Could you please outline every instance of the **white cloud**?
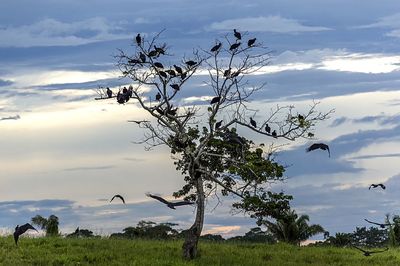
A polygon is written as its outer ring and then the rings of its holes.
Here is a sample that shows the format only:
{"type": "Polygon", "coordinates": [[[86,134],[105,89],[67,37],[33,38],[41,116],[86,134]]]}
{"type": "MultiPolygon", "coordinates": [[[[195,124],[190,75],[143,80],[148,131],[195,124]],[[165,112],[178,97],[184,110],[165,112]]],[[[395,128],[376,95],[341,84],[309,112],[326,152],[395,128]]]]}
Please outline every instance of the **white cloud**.
{"type": "Polygon", "coordinates": [[[68,46],[79,45],[102,41],[110,40],[123,39],[131,37],[130,35],[121,33],[122,28],[119,25],[109,22],[103,18],[96,17],[94,18],[88,19],[76,22],[66,23],[53,19],[45,19],[30,25],[25,25],[17,27],[0,26],[0,46],[6,47],[11,46],[23,47],[40,46],[68,46]]]}
{"type": "Polygon", "coordinates": [[[383,17],[378,20],[377,22],[365,25],[363,25],[355,27],[355,28],[359,28],[363,29],[368,28],[388,28],[393,29],[385,34],[386,36],[400,38],[400,13],[395,13],[395,14],[388,16],[383,17]]]}
{"type": "Polygon", "coordinates": [[[302,24],[296,20],[284,18],[280,16],[271,16],[265,17],[262,16],[254,18],[244,18],[224,20],[225,21],[212,23],[209,28],[212,30],[231,30],[234,28],[246,30],[256,32],[265,32],[288,33],[311,32],[331,30],[330,28],[317,26],[307,26],[302,24]]]}

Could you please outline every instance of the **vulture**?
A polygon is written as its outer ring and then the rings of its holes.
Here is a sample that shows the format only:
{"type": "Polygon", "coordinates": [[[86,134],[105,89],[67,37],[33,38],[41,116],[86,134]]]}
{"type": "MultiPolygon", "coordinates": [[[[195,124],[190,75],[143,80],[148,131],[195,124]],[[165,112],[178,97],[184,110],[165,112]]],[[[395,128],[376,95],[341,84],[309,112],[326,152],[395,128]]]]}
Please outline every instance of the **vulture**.
{"type": "Polygon", "coordinates": [[[161,97],[161,94],[159,92],[155,95],[157,96],[155,97],[157,101],[160,101],[161,97]]]}
{"type": "Polygon", "coordinates": [[[223,120],[220,121],[215,124],[215,129],[219,129],[221,127],[223,120]]]}
{"type": "Polygon", "coordinates": [[[165,72],[166,72],[170,75],[174,77],[176,76],[176,74],[174,70],[170,69],[169,70],[165,70],[165,72]]]}
{"type": "Polygon", "coordinates": [[[374,253],[379,253],[387,251],[389,248],[384,249],[386,250],[372,251],[367,251],[356,246],[352,246],[355,248],[361,251],[362,251],[364,256],[369,256],[374,253]]]}
{"type": "Polygon", "coordinates": [[[121,199],[121,200],[125,205],[125,200],[124,199],[121,195],[117,194],[115,195],[114,195],[110,201],[111,202],[115,199],[113,198],[117,198],[121,199]]]}
{"type": "Polygon", "coordinates": [[[241,44],[240,42],[236,43],[235,43],[230,46],[230,51],[232,51],[238,48],[241,44]]]}
{"type": "Polygon", "coordinates": [[[169,208],[174,209],[178,206],[191,205],[195,204],[194,202],[186,201],[171,202],[166,200],[161,197],[147,193],[146,195],[163,203],[167,205],[169,208]]]}
{"type": "Polygon", "coordinates": [[[155,44],[154,47],[154,48],[157,52],[159,54],[165,55],[165,50],[163,48],[159,47],[158,48],[155,44]]]}
{"type": "Polygon", "coordinates": [[[380,186],[383,190],[384,189],[385,191],[386,187],[386,186],[381,183],[377,184],[372,184],[369,186],[369,190],[372,188],[370,187],[375,188],[380,186]]]}
{"type": "Polygon", "coordinates": [[[141,45],[141,41],[142,39],[140,35],[140,34],[141,33],[137,34],[136,39],[136,43],[140,46],[141,45]]]}
{"type": "Polygon", "coordinates": [[[212,52],[216,52],[221,48],[222,44],[220,41],[219,43],[212,47],[210,51],[212,52]]]}
{"type": "Polygon", "coordinates": [[[277,138],[277,133],[275,129],[271,134],[274,138],[277,138]]]}
{"type": "Polygon", "coordinates": [[[241,33],[239,32],[235,29],[233,30],[234,32],[234,36],[239,40],[241,40],[241,33]]]}
{"type": "Polygon", "coordinates": [[[231,68],[230,68],[226,70],[225,69],[223,76],[226,77],[230,76],[231,72],[231,68]]]}
{"type": "Polygon", "coordinates": [[[18,240],[20,235],[24,234],[28,229],[34,230],[38,232],[31,224],[27,223],[21,226],[17,225],[13,234],[16,246],[17,244],[18,246],[18,240]]]}
{"type": "Polygon", "coordinates": [[[256,40],[256,38],[252,38],[254,39],[249,39],[247,45],[248,43],[248,47],[251,47],[253,44],[254,46],[254,44],[256,40]]]}
{"type": "Polygon", "coordinates": [[[158,56],[159,53],[155,50],[153,50],[149,52],[148,56],[150,57],[154,57],[158,56]]]}
{"type": "Polygon", "coordinates": [[[271,129],[269,125],[267,123],[265,126],[265,131],[268,133],[272,132],[271,131],[271,129]]]}
{"type": "Polygon", "coordinates": [[[257,124],[255,120],[252,120],[254,119],[250,117],[250,124],[255,128],[257,128],[257,124]]]}
{"type": "Polygon", "coordinates": [[[317,149],[326,150],[328,151],[328,154],[330,158],[330,153],[329,146],[323,143],[315,143],[313,144],[305,150],[307,151],[305,152],[309,152],[317,149]]]}
{"type": "Polygon", "coordinates": [[[158,72],[161,77],[166,78],[168,77],[166,73],[164,71],[160,71],[158,72]]]}
{"type": "Polygon", "coordinates": [[[159,68],[163,68],[165,67],[161,64],[163,63],[155,62],[154,65],[155,67],[159,68]]]}
{"type": "Polygon", "coordinates": [[[390,223],[383,223],[385,224],[373,222],[368,220],[369,219],[363,219],[367,222],[373,224],[378,225],[382,228],[386,228],[384,227],[389,226],[392,224],[390,223]]]}
{"type": "Polygon", "coordinates": [[[146,62],[146,55],[144,53],[140,52],[139,56],[140,60],[144,63],[146,62]]]}
{"type": "Polygon", "coordinates": [[[106,91],[108,98],[111,98],[113,93],[112,94],[112,89],[111,91],[109,87],[108,86],[106,91]]]}
{"type": "Polygon", "coordinates": [[[219,102],[221,98],[220,96],[217,96],[213,98],[212,99],[210,103],[211,104],[219,103],[219,102]]]}
{"type": "Polygon", "coordinates": [[[187,74],[186,73],[182,73],[181,76],[181,80],[184,80],[187,76],[187,74]]]}
{"type": "Polygon", "coordinates": [[[178,84],[171,84],[170,87],[177,91],[181,88],[180,87],[178,84]]]}
{"type": "Polygon", "coordinates": [[[120,104],[124,104],[125,102],[125,98],[123,92],[122,94],[120,90],[117,94],[117,102],[120,104]]]}
{"type": "Polygon", "coordinates": [[[183,73],[182,68],[176,65],[174,65],[174,67],[177,73],[178,72],[180,74],[182,74],[183,73]]]}
{"type": "Polygon", "coordinates": [[[190,61],[186,61],[185,64],[186,64],[190,67],[192,67],[196,65],[198,63],[192,60],[188,60],[190,61]]]}

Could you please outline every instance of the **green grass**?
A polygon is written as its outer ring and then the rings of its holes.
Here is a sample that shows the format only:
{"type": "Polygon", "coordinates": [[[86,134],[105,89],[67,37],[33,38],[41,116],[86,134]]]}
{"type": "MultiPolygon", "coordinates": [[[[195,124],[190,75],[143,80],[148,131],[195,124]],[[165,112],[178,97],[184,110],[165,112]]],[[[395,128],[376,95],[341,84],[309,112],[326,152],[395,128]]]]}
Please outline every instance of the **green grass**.
{"type": "Polygon", "coordinates": [[[400,265],[400,249],[391,249],[387,252],[366,257],[360,252],[351,248],[315,247],[298,247],[282,244],[271,245],[234,243],[220,243],[200,242],[200,257],[192,261],[188,262],[181,258],[181,241],[126,240],[120,239],[87,239],[39,238],[35,239],[25,238],[20,239],[20,246],[16,248],[11,237],[0,238],[0,265],[205,265],[209,266],[222,265],[308,265],[400,265]]]}

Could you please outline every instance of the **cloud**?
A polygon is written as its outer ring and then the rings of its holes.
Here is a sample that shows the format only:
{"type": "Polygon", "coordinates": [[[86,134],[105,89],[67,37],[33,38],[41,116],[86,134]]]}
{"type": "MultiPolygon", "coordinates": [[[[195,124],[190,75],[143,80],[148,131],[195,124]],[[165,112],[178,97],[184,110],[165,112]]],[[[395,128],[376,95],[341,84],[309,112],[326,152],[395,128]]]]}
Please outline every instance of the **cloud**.
{"type": "Polygon", "coordinates": [[[350,158],[351,160],[368,159],[383,158],[396,157],[400,157],[400,153],[390,153],[388,154],[379,154],[365,155],[352,157],[350,158]]]}
{"type": "Polygon", "coordinates": [[[380,18],[377,22],[365,25],[363,25],[355,27],[356,28],[364,29],[373,28],[386,28],[393,29],[385,34],[386,36],[400,38],[400,13],[396,13],[391,15],[380,18]]]}
{"type": "Polygon", "coordinates": [[[4,117],[0,118],[0,121],[7,120],[19,120],[21,118],[20,115],[16,115],[14,116],[4,117]]]}
{"type": "Polygon", "coordinates": [[[65,171],[84,171],[101,170],[110,169],[116,167],[112,165],[107,165],[105,166],[100,166],[84,167],[78,167],[62,169],[65,171]]]}
{"type": "Polygon", "coordinates": [[[0,87],[7,86],[8,86],[12,84],[13,84],[13,82],[9,80],[6,80],[0,79],[0,87]]]}
{"type": "Polygon", "coordinates": [[[235,28],[240,29],[246,30],[254,32],[264,32],[287,33],[314,32],[321,31],[331,30],[330,28],[317,26],[307,26],[302,24],[296,20],[284,18],[280,16],[269,16],[267,17],[261,16],[253,18],[251,17],[246,18],[230,19],[219,22],[212,23],[209,27],[209,29],[214,30],[231,30],[235,28]]]}
{"type": "Polygon", "coordinates": [[[121,26],[115,23],[110,23],[105,18],[96,17],[80,21],[67,23],[59,21],[55,19],[48,18],[29,25],[24,25],[16,27],[8,26],[0,26],[0,46],[5,47],[21,47],[44,46],[72,46],[104,41],[123,39],[127,39],[131,36],[123,32],[121,26]]]}

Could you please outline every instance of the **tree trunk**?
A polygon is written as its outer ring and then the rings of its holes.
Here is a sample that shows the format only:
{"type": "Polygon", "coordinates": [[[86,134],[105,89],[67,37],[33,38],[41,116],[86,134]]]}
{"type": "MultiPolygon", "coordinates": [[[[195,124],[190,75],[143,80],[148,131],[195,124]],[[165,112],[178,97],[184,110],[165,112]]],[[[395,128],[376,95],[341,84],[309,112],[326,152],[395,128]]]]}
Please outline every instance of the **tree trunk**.
{"type": "Polygon", "coordinates": [[[203,181],[201,175],[197,175],[195,180],[196,184],[197,196],[197,206],[196,217],[194,223],[188,231],[186,236],[185,241],[182,247],[183,253],[183,257],[189,260],[194,259],[197,255],[197,247],[198,241],[202,231],[204,219],[204,205],[205,199],[203,185],[203,181]]]}

